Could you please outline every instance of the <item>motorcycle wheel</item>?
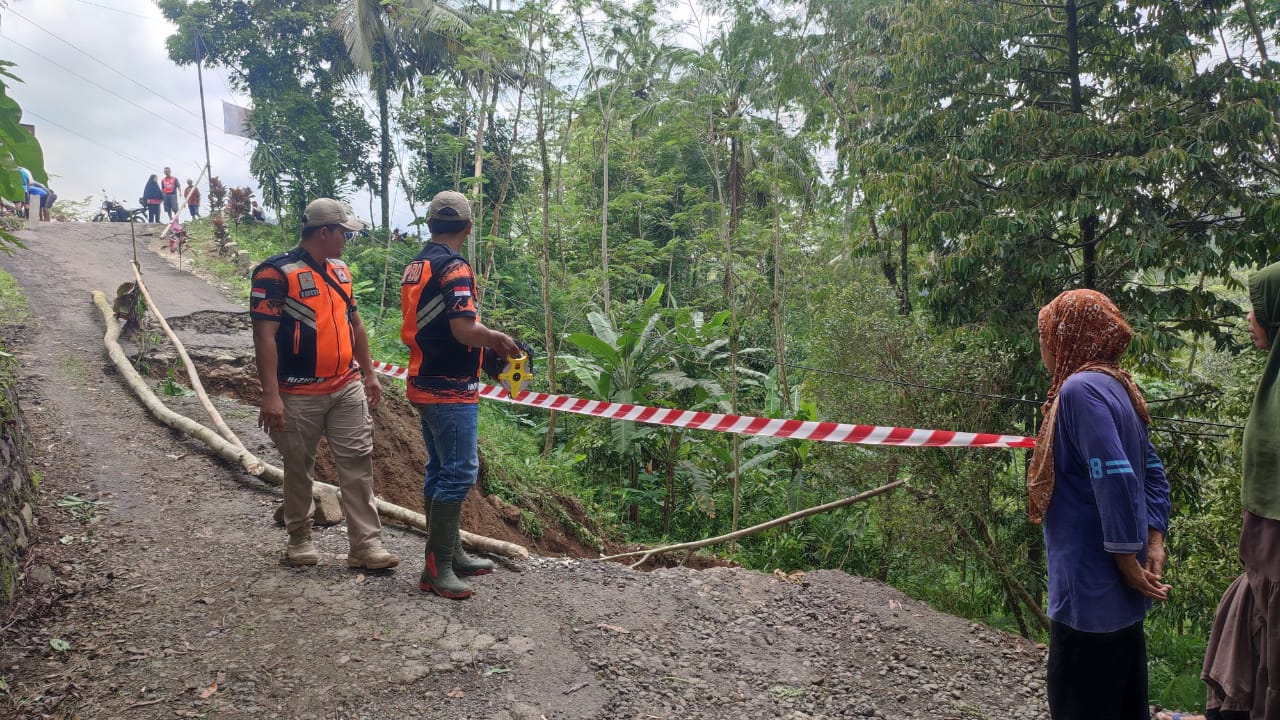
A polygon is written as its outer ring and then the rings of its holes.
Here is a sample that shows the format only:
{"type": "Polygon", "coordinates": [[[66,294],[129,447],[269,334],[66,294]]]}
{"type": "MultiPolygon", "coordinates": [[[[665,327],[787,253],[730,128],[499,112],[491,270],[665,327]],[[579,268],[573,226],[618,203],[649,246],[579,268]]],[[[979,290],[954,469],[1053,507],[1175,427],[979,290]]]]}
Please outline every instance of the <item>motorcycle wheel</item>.
{"type": "Polygon", "coordinates": [[[92,217],[92,222],[103,222],[107,220],[105,214],[101,212],[92,217]]]}

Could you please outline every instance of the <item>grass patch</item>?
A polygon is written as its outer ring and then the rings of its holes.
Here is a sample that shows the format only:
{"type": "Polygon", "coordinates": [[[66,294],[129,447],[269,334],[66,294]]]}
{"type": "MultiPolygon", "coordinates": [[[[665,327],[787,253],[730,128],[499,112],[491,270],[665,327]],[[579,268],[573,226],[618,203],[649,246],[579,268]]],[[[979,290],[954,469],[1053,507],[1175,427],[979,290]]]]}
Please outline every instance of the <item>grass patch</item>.
{"type": "Polygon", "coordinates": [[[484,480],[486,490],[522,510],[521,524],[523,531],[538,538],[546,531],[542,523],[549,520],[558,523],[577,540],[601,552],[605,547],[600,533],[610,533],[610,528],[589,528],[574,518],[566,508],[562,496],[577,498],[592,521],[607,516],[598,508],[589,507],[580,489],[590,484],[578,472],[572,458],[558,453],[547,459],[541,456],[541,434],[528,428],[521,413],[500,403],[480,403],[480,447],[485,459],[486,472],[484,480]]]}
{"type": "Polygon", "coordinates": [[[86,382],[88,377],[88,367],[83,355],[67,353],[58,355],[55,361],[61,372],[73,379],[80,382],[86,382]]]}
{"type": "Polygon", "coordinates": [[[0,269],[0,313],[6,318],[9,325],[25,325],[30,323],[34,318],[26,299],[19,288],[15,279],[9,274],[0,269]]]}
{"type": "MultiPolygon", "coordinates": [[[[184,258],[204,276],[231,292],[234,297],[247,302],[250,287],[249,278],[236,269],[233,257],[223,257],[219,255],[212,222],[207,218],[200,218],[186,224],[191,253],[184,258]]],[[[228,240],[236,243],[239,249],[248,252],[252,264],[288,249],[297,242],[297,237],[285,237],[278,226],[256,224],[250,225],[227,224],[228,240]]]]}
{"type": "Polygon", "coordinates": [[[1199,677],[1208,637],[1177,632],[1175,628],[1162,621],[1149,619],[1146,624],[1149,664],[1149,690],[1151,702],[1167,708],[1175,708],[1181,711],[1195,711],[1203,708],[1205,697],[1205,686],[1199,677]]]}

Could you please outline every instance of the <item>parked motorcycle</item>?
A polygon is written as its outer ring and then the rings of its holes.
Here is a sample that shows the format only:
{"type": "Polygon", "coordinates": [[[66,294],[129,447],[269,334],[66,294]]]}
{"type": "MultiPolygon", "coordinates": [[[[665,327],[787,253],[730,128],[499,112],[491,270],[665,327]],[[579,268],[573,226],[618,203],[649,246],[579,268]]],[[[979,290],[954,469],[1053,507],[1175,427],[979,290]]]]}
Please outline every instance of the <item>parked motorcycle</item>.
{"type": "Polygon", "coordinates": [[[100,212],[92,218],[92,222],[126,222],[145,223],[147,219],[147,213],[145,208],[128,209],[123,205],[105,196],[104,190],[104,199],[102,203],[100,212]]]}

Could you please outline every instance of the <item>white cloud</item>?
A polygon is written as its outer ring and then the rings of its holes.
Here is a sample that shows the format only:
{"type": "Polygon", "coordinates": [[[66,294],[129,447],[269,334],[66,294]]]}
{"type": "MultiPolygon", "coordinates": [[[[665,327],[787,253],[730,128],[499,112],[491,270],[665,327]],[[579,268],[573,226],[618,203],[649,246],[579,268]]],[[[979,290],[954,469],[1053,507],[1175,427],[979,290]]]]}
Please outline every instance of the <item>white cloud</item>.
{"type": "MultiPolygon", "coordinates": [[[[24,81],[12,85],[10,93],[24,109],[24,121],[33,124],[44,151],[51,187],[64,199],[78,199],[104,191],[127,204],[136,203],[148,176],[170,166],[178,177],[196,179],[205,162],[200,113],[200,99],[195,66],[179,68],[169,60],[163,41],[175,30],[150,0],[52,0],[40,1],[13,0],[0,15],[0,58],[17,64],[12,71],[24,81]]],[[[256,186],[247,169],[252,144],[221,132],[221,99],[246,104],[230,90],[224,70],[204,69],[205,98],[209,113],[210,163],[215,174],[228,186],[256,186]]]]}

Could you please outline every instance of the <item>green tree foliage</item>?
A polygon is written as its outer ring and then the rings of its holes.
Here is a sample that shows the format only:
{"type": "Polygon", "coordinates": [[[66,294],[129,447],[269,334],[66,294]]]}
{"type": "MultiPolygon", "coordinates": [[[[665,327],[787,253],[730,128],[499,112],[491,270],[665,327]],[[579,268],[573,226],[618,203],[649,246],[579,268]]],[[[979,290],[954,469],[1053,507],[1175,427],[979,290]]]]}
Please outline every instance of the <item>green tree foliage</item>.
{"type": "Polygon", "coordinates": [[[1065,287],[1093,286],[1115,297],[1147,335],[1145,349],[1171,350],[1184,340],[1183,330],[1223,337],[1222,317],[1237,317],[1240,308],[1196,283],[1204,279],[1229,280],[1235,264],[1264,262],[1269,256],[1269,229],[1280,216],[1272,182],[1274,161],[1268,146],[1277,87],[1257,65],[1212,54],[1220,28],[1218,12],[1206,4],[1175,2],[960,2],[935,0],[907,4],[886,18],[889,44],[880,79],[862,94],[876,111],[856,156],[869,178],[864,185],[871,207],[883,207],[888,222],[913,228],[915,242],[931,259],[924,278],[932,311],[949,325],[980,325],[1000,335],[1025,334],[1034,310],[1065,287]]]}
{"type": "Polygon", "coordinates": [[[300,213],[306,202],[318,196],[342,197],[352,187],[376,187],[376,174],[369,158],[374,136],[358,100],[345,89],[344,82],[354,72],[339,32],[331,25],[338,12],[335,0],[259,0],[254,3],[228,0],[158,0],[165,17],[178,25],[178,30],[166,40],[171,59],[180,65],[194,63],[200,55],[206,62],[229,68],[233,83],[250,95],[253,105],[249,121],[257,142],[250,167],[262,188],[265,203],[282,209],[288,217],[300,213]]]}
{"type": "Polygon", "coordinates": [[[419,74],[430,74],[439,70],[461,46],[456,39],[471,23],[470,17],[446,5],[430,0],[342,0],[334,24],[340,30],[351,61],[361,73],[368,76],[377,101],[379,129],[379,152],[377,192],[380,198],[382,226],[386,230],[389,216],[389,184],[392,161],[390,92],[412,83],[419,74]]]}
{"type": "MultiPolygon", "coordinates": [[[[407,152],[400,178],[415,205],[444,187],[471,191],[481,218],[470,260],[479,272],[486,322],[576,353],[557,368],[566,393],[649,405],[888,425],[1033,434],[1047,379],[1035,348],[1035,312],[1063,289],[1091,285],[1115,297],[1138,331],[1130,356],[1157,416],[1154,436],[1176,492],[1171,577],[1188,588],[1154,617],[1176,635],[1200,633],[1232,558],[1237,441],[1256,367],[1239,359],[1243,297],[1239,273],[1271,259],[1270,228],[1277,224],[1277,70],[1268,53],[1280,18],[1275,2],[1174,0],[707,0],[679,6],[702,13],[691,24],[665,0],[599,0],[446,6],[469,11],[470,27],[432,25],[426,0],[160,0],[181,29],[169,42],[175,60],[193,62],[192,30],[201,28],[212,61],[229,67],[254,99],[255,169],[266,195],[296,210],[302,197],[368,186],[386,197],[389,137],[400,137],[407,152]],[[380,97],[377,109],[359,104],[351,84],[362,71],[380,97]]],[[[829,446],[560,417],[547,420],[546,457],[577,458],[581,490],[622,511],[635,538],[700,538],[905,477],[912,489],[744,540],[735,555],[756,567],[840,567],[889,581],[946,609],[1036,634],[1044,572],[1040,533],[1025,520],[1023,452],[829,446]]],[[[394,276],[414,246],[351,245],[363,308],[381,304],[394,322],[394,276]]]]}
{"type": "MultiPolygon", "coordinates": [[[[22,81],[8,69],[15,65],[6,61],[0,61],[0,196],[13,202],[23,202],[24,196],[19,167],[25,167],[36,180],[47,183],[48,178],[44,168],[42,150],[34,135],[21,125],[22,112],[20,106],[8,94],[8,83],[22,81]]],[[[18,240],[6,232],[0,230],[0,239],[6,245],[21,245],[18,240]]]]}
{"type": "MultiPolygon", "coordinates": [[[[837,480],[837,494],[848,494],[902,478],[909,478],[913,491],[880,500],[873,515],[876,546],[853,553],[855,571],[898,584],[910,584],[916,592],[953,611],[981,607],[1008,613],[1026,633],[1042,615],[1037,603],[1043,567],[1036,562],[1039,531],[1026,521],[1021,453],[980,450],[817,448],[830,478],[865,478],[853,488],[837,480]],[[963,578],[964,593],[950,595],[959,589],[956,578],[963,578]]],[[[812,380],[811,389],[823,410],[854,422],[911,427],[954,429],[961,427],[1010,428],[1035,410],[1035,403],[1008,402],[998,398],[1009,389],[1001,381],[999,357],[982,346],[969,348],[939,339],[919,318],[901,317],[891,296],[874,294],[863,282],[842,290],[839,301],[824,309],[817,363],[844,371],[828,378],[812,380]]],[[[875,278],[869,267],[861,271],[862,278],[875,278]]]]}

